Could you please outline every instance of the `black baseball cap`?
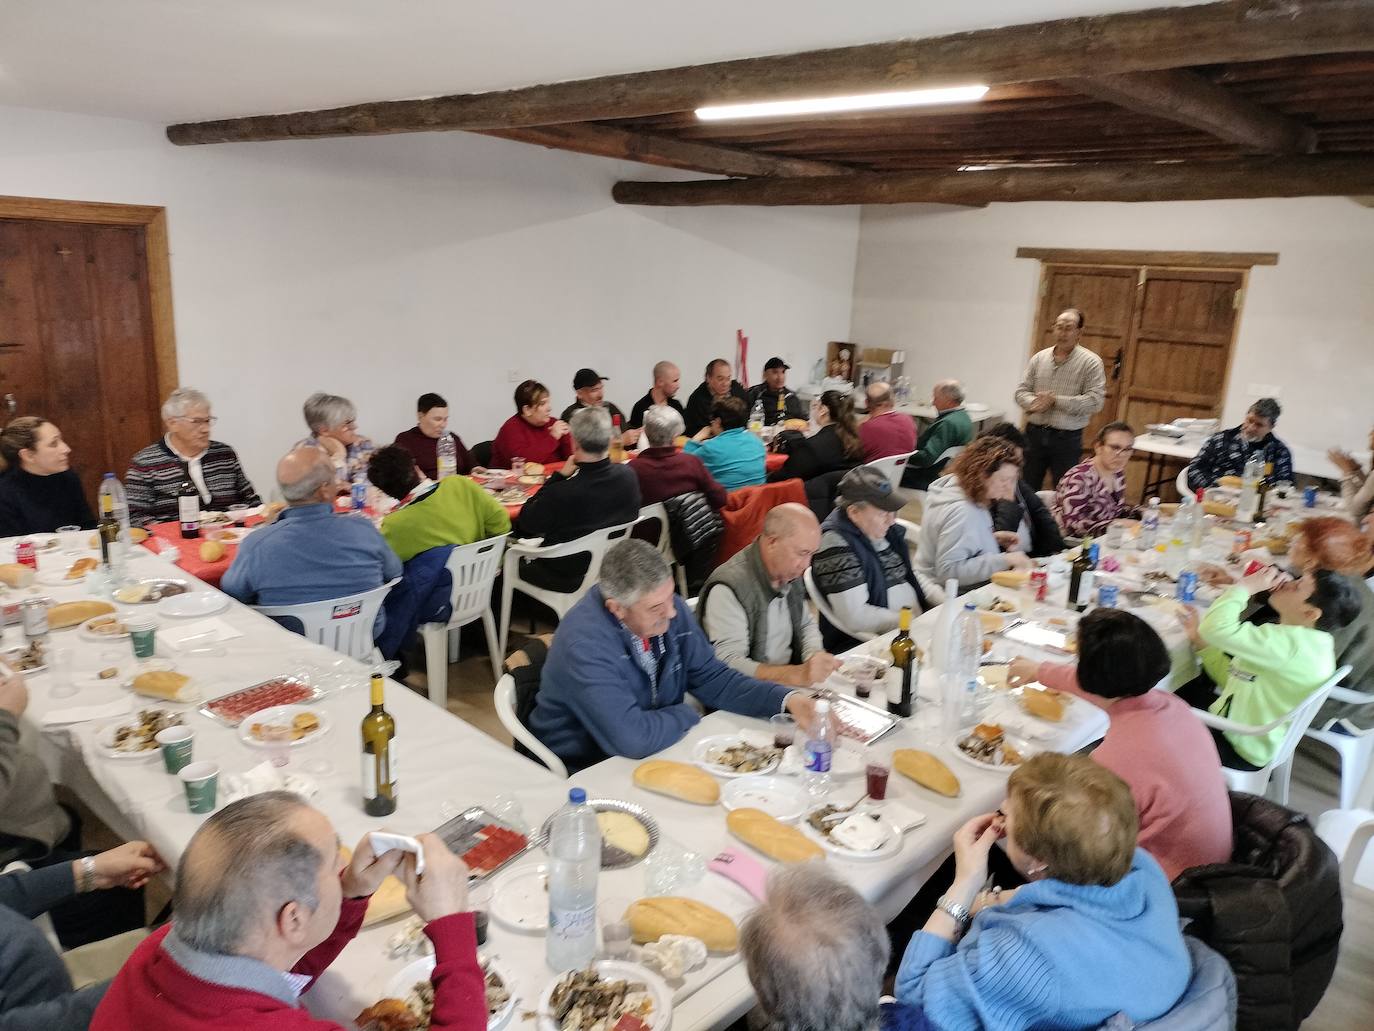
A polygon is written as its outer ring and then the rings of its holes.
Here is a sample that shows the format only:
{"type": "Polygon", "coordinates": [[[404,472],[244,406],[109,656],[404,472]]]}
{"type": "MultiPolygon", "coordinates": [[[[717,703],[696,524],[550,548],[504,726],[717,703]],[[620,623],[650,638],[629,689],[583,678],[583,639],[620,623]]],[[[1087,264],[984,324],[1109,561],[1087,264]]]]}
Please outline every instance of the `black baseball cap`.
{"type": "Polygon", "coordinates": [[[780,368],[786,370],[791,368],[781,357],[774,356],[764,366],[765,371],[776,368],[780,368]]]}
{"type": "Polygon", "coordinates": [[[910,499],[901,491],[895,490],[887,475],[867,466],[859,466],[846,473],[839,485],[838,494],[847,501],[867,503],[885,511],[893,512],[901,510],[910,499]]]}
{"type": "Polygon", "coordinates": [[[596,385],[601,382],[608,379],[609,377],[602,376],[592,369],[588,368],[582,368],[577,371],[573,380],[573,389],[581,389],[596,385]]]}

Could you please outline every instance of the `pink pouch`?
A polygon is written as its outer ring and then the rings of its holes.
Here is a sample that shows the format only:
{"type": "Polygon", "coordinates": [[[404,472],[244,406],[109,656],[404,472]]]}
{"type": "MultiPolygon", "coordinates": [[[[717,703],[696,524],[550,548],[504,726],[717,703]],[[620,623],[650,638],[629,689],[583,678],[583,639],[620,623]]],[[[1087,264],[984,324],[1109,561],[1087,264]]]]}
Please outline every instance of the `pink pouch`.
{"type": "Polygon", "coordinates": [[[762,903],[766,897],[766,884],[768,869],[762,864],[750,856],[734,848],[726,848],[716,855],[708,864],[708,869],[738,884],[752,896],[762,903]]]}

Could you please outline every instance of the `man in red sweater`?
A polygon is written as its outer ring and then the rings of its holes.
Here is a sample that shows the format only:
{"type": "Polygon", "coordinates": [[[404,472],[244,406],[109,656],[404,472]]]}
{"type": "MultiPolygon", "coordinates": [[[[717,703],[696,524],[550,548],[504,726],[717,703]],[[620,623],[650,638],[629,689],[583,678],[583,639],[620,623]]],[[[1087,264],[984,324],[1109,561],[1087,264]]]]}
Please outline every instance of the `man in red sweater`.
{"type": "Polygon", "coordinates": [[[712,508],[718,510],[727,502],[726,491],[711,475],[698,457],[684,453],[675,446],[675,439],[684,429],[683,417],[675,409],[662,405],[649,408],[643,418],[644,443],[630,467],[639,479],[642,506],[652,505],[685,493],[700,491],[706,496],[712,508]]]}
{"type": "Polygon", "coordinates": [[[424,876],[415,876],[415,856],[397,851],[375,855],[366,836],[345,865],[337,835],[327,818],[291,793],[270,791],[231,804],[209,818],[193,837],[178,866],[173,923],[153,934],[137,949],[114,980],[90,1023],[91,1031],[343,1031],[338,1024],[313,1018],[298,1000],[360,930],[371,893],[393,872],[406,884],[408,898],[435,947],[433,1030],[484,1031],[487,1022],[484,977],[477,961],[474,916],[467,912],[467,867],[434,835],[420,835],[426,862],[424,876]]]}

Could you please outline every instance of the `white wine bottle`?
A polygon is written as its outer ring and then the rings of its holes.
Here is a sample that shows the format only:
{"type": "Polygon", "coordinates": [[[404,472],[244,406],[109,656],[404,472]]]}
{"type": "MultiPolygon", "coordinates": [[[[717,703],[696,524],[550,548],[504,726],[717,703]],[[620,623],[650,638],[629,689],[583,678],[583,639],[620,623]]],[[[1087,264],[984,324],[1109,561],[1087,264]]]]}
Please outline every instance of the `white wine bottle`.
{"type": "Polygon", "coordinates": [[[395,720],[384,708],[384,677],[379,673],[374,673],[371,680],[371,711],[362,719],[361,728],[363,749],[362,762],[362,782],[363,806],[366,813],[372,816],[385,816],[395,812],[397,801],[396,765],[393,750],[395,731],[395,720]]]}

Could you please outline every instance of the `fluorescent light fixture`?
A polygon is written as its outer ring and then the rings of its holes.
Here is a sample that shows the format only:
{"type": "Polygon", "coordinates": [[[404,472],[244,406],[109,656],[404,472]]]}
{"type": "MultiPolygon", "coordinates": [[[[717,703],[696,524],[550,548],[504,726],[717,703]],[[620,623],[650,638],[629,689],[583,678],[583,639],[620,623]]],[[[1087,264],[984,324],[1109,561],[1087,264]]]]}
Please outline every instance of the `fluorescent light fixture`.
{"type": "Polygon", "coordinates": [[[986,84],[956,87],[888,92],[782,101],[709,106],[696,109],[695,115],[703,121],[782,117],[958,103],[980,100],[990,88],[986,84]]]}

